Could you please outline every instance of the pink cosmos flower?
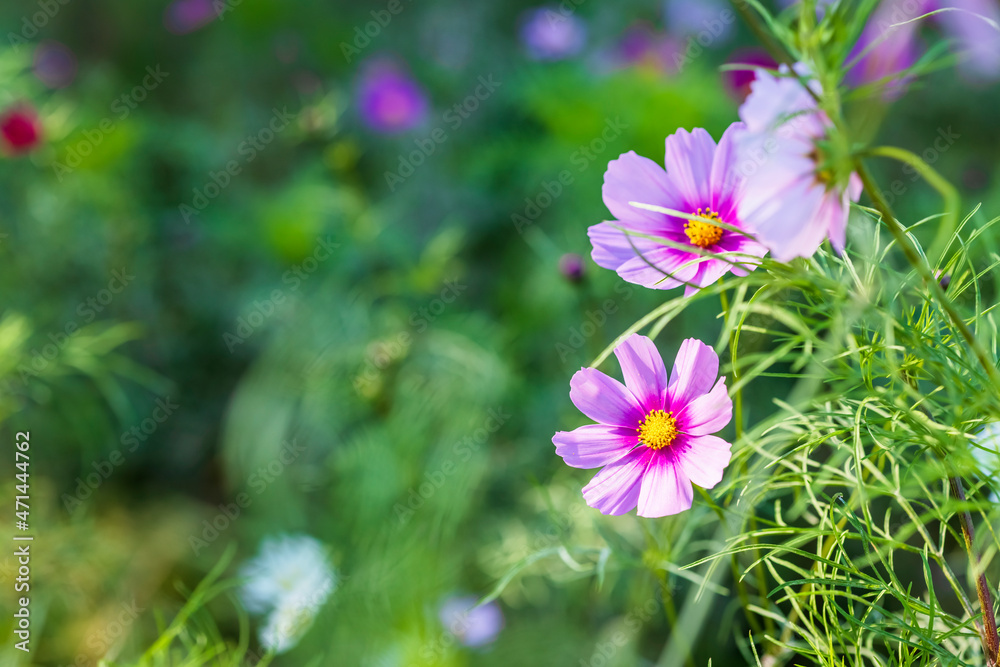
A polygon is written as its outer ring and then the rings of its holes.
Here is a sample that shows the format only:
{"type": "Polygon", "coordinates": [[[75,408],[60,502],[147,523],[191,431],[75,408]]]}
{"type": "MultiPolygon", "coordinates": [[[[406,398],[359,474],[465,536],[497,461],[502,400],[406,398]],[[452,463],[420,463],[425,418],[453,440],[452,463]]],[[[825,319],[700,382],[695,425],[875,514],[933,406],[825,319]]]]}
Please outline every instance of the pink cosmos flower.
{"type": "MultiPolygon", "coordinates": [[[[778,74],[759,69],[751,93],[738,112],[746,128],[738,138],[741,174],[747,178],[746,192],[737,211],[746,225],[780,262],[813,255],[825,238],[829,237],[835,249],[841,251],[846,243],[846,228],[851,201],[858,201],[862,187],[860,179],[852,173],[847,184],[833,182],[832,173],[826,164],[822,143],[827,139],[832,123],[798,79],[791,75],[788,66],[782,65],[778,74]]],[[[808,75],[806,68],[800,64],[795,69],[802,76],[808,75]]],[[[819,94],[818,85],[813,82],[813,90],[819,94]]]]}
{"type": "Polygon", "coordinates": [[[578,409],[598,424],[586,425],[570,432],[557,432],[553,438],[557,453],[570,466],[580,468],[604,467],[582,491],[587,504],[608,515],[621,515],[638,506],[638,516],[659,517],[676,514],[692,507],[693,483],[709,490],[720,481],[731,457],[730,443],[712,434],[727,426],[732,417],[732,403],[722,377],[717,380],[720,360],[712,348],[695,339],[684,340],[669,378],[662,359],[651,339],[634,333],[614,350],[626,379],[624,385],[595,369],[583,368],[572,377],[570,398],[578,409]]]}
{"type": "Polygon", "coordinates": [[[603,200],[617,220],[589,227],[588,234],[593,246],[592,259],[600,266],[614,270],[626,281],[658,289],[667,289],[686,284],[686,296],[711,284],[730,271],[740,276],[755,268],[756,259],[766,254],[766,249],[747,235],[700,220],[690,220],[666,213],[644,209],[632,204],[640,203],[719,221],[737,228],[745,228],[738,209],[744,194],[743,180],[737,175],[734,136],[743,127],[737,122],[726,130],[718,145],[704,129],[680,130],[666,139],[666,171],[654,162],[631,151],[610,162],[604,179],[603,200]],[[663,238],[687,246],[690,250],[664,244],[651,237],[663,238]],[[703,258],[696,250],[704,250],[720,255],[714,258],[703,258]]]}

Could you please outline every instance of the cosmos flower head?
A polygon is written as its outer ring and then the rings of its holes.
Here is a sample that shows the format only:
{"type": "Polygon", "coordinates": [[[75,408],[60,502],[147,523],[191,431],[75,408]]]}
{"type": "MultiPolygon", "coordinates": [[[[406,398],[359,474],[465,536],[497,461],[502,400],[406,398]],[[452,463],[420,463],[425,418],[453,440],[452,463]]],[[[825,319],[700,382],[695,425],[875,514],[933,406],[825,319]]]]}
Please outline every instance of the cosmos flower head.
{"type": "Polygon", "coordinates": [[[0,116],[0,136],[6,153],[17,155],[29,152],[38,146],[42,139],[42,125],[34,108],[26,104],[18,104],[7,109],[0,116]]]}
{"type": "Polygon", "coordinates": [[[388,134],[404,132],[418,126],[424,119],[428,110],[428,101],[424,90],[405,70],[402,66],[391,60],[381,58],[367,63],[362,67],[358,86],[357,103],[362,121],[369,127],[377,132],[388,134]]]}
{"type": "Polygon", "coordinates": [[[732,420],[732,402],[726,390],[725,378],[718,378],[719,358],[712,348],[693,338],[683,341],[669,377],[660,354],[650,339],[634,333],[614,350],[624,375],[625,385],[595,369],[583,368],[572,377],[570,397],[576,407],[596,423],[568,432],[557,432],[553,438],[557,453],[570,466],[580,468],[603,468],[582,491],[588,505],[607,515],[622,515],[637,507],[639,517],[659,517],[676,514],[692,507],[693,483],[708,490],[720,482],[731,457],[730,443],[714,435],[732,420]]]}
{"type": "Polygon", "coordinates": [[[579,54],[586,44],[587,33],[586,24],[576,14],[564,12],[560,6],[534,8],[528,11],[522,18],[519,33],[520,39],[530,59],[541,61],[553,61],[566,59],[579,54]]]}
{"type": "Polygon", "coordinates": [[[813,94],[820,95],[819,84],[808,78],[809,70],[799,63],[793,75],[789,67],[783,64],[777,73],[759,69],[749,95],[738,112],[746,127],[737,138],[741,174],[746,177],[746,195],[740,200],[739,215],[746,225],[779,261],[812,256],[825,238],[829,238],[837,252],[842,251],[846,242],[846,229],[851,201],[858,201],[862,185],[856,174],[850,173],[846,183],[837,181],[836,172],[829,166],[825,148],[834,126],[798,77],[807,78],[813,94]]]}
{"type": "Polygon", "coordinates": [[[743,127],[734,123],[723,135],[718,145],[705,130],[697,128],[690,132],[683,129],[666,138],[665,170],[657,164],[630,151],[610,163],[605,174],[603,190],[604,202],[616,219],[590,227],[588,231],[593,247],[592,258],[600,266],[614,270],[626,281],[656,289],[668,289],[686,284],[686,296],[713,283],[730,271],[736,275],[746,275],[767,251],[747,234],[712,224],[716,221],[738,229],[746,229],[738,210],[745,191],[737,172],[734,137],[743,127]],[[642,208],[635,204],[646,205],[701,218],[693,220],[662,211],[642,208]],[[705,259],[701,251],[716,255],[705,259]],[[673,244],[668,245],[656,239],[666,239],[673,244]]]}
{"type": "Polygon", "coordinates": [[[328,562],[326,550],[315,538],[304,535],[285,535],[266,539],[256,557],[244,565],[239,574],[246,580],[240,591],[240,596],[248,611],[268,614],[268,618],[260,633],[262,645],[279,653],[293,647],[309,627],[313,619],[336,586],[336,574],[328,562]]]}
{"type": "Polygon", "coordinates": [[[476,597],[466,596],[453,596],[445,600],[439,609],[439,617],[442,624],[461,644],[471,648],[478,648],[493,642],[504,627],[504,617],[498,605],[494,601],[479,606],[476,597]]]}

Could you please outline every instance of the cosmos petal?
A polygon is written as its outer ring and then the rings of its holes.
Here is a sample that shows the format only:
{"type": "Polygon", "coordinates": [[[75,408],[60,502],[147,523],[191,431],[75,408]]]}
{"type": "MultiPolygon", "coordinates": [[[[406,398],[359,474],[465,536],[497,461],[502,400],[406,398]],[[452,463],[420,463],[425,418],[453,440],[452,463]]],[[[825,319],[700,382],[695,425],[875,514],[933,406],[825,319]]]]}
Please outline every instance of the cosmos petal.
{"type": "Polygon", "coordinates": [[[693,501],[693,489],[691,483],[683,469],[669,455],[658,451],[651,459],[642,477],[638,502],[638,516],[654,518],[677,514],[690,508],[693,501]]]}
{"type": "Polygon", "coordinates": [[[732,419],[732,401],[728,394],[724,377],[719,379],[711,391],[690,401],[676,413],[679,430],[687,434],[696,436],[712,434],[724,428],[732,419]]]}
{"type": "Polygon", "coordinates": [[[575,373],[571,380],[570,399],[579,410],[588,417],[602,424],[635,428],[641,421],[644,415],[638,402],[632,393],[620,382],[593,368],[584,368],[575,373]]]}
{"type": "Polygon", "coordinates": [[[607,515],[622,515],[634,509],[638,502],[642,476],[654,451],[641,447],[603,468],[582,491],[587,504],[607,515]]]}
{"type": "Polygon", "coordinates": [[[626,386],[640,402],[644,414],[663,408],[666,395],[668,381],[667,372],[661,356],[652,340],[639,334],[633,334],[615,348],[614,352],[621,366],[626,386]]]}
{"type": "Polygon", "coordinates": [[[719,358],[713,349],[698,339],[690,338],[683,341],[675,359],[674,367],[671,373],[669,387],[670,404],[676,409],[680,409],[695,398],[710,391],[718,376],[719,368],[719,358]]]}
{"type": "Polygon", "coordinates": [[[559,431],[551,439],[556,446],[556,452],[568,465],[578,468],[597,468],[611,463],[625,455],[638,444],[636,429],[598,424],[593,424],[580,427],[573,431],[559,431]]]}

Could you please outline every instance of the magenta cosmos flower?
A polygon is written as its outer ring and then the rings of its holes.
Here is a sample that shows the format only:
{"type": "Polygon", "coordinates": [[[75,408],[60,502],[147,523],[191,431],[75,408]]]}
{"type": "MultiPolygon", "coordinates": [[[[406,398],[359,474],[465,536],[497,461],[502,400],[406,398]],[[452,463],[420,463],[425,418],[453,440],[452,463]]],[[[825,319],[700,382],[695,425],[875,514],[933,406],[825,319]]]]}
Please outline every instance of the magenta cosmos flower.
{"type": "Polygon", "coordinates": [[[31,151],[41,143],[42,137],[42,127],[36,111],[32,107],[22,104],[5,110],[0,116],[0,136],[6,152],[13,154],[22,154],[31,151]]]}
{"type": "Polygon", "coordinates": [[[742,127],[737,122],[725,131],[718,145],[704,129],[680,130],[666,139],[666,171],[654,162],[631,151],[610,162],[604,178],[603,197],[606,206],[617,219],[590,227],[588,233],[593,246],[592,259],[600,266],[614,270],[626,281],[652,288],[667,289],[686,284],[686,296],[711,284],[730,271],[737,275],[745,275],[767,251],[749,236],[700,220],[691,220],[662,212],[644,209],[633,205],[639,203],[719,221],[736,228],[745,228],[738,210],[744,191],[742,179],[738,178],[733,137],[742,127]],[[691,249],[667,245],[649,237],[663,238],[691,249]],[[705,258],[697,250],[713,252],[719,257],[705,258]]]}
{"type": "MultiPolygon", "coordinates": [[[[740,202],[739,213],[746,225],[780,262],[813,255],[825,238],[829,237],[835,249],[841,251],[845,244],[850,201],[857,201],[861,191],[861,181],[853,172],[846,183],[835,183],[821,147],[833,125],[800,81],[783,64],[778,74],[758,69],[751,93],[738,111],[746,127],[739,137],[740,171],[747,178],[746,194],[740,202]]],[[[808,72],[801,64],[796,69],[804,75],[808,72]]],[[[820,93],[814,81],[814,92],[820,93]]]]}
{"type": "Polygon", "coordinates": [[[571,380],[570,398],[578,409],[598,424],[586,425],[570,432],[557,432],[553,438],[557,453],[570,466],[580,468],[604,467],[582,491],[587,504],[608,515],[621,515],[638,506],[638,516],[658,517],[676,514],[692,507],[693,483],[709,490],[720,481],[731,457],[729,443],[713,434],[727,425],[732,417],[732,404],[723,378],[718,378],[719,359],[712,348],[695,339],[684,340],[669,378],[662,359],[651,339],[634,333],[614,350],[624,374],[624,385],[595,369],[583,368],[571,380]]]}

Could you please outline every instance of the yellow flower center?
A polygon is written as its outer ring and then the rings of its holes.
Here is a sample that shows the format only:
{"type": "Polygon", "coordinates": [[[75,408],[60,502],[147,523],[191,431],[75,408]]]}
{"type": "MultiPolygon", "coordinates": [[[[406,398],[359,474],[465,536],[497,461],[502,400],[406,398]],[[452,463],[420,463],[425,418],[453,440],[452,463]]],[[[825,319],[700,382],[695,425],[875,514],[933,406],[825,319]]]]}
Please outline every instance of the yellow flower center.
{"type": "Polygon", "coordinates": [[[648,447],[655,450],[661,449],[671,444],[678,434],[676,420],[671,413],[663,410],[654,410],[647,415],[641,425],[637,428],[639,440],[648,447]]]}
{"type": "MultiPolygon", "coordinates": [[[[715,244],[720,240],[724,232],[723,228],[701,220],[688,220],[685,224],[685,232],[687,236],[692,244],[701,248],[706,248],[715,244]]],[[[703,209],[699,207],[695,215],[706,218],[721,221],[719,214],[709,208],[703,209]]]]}

